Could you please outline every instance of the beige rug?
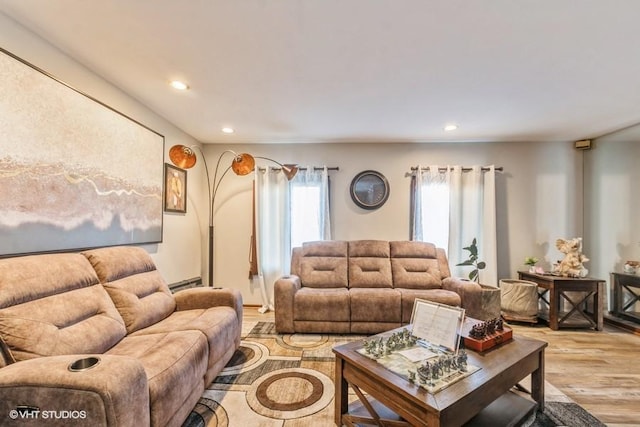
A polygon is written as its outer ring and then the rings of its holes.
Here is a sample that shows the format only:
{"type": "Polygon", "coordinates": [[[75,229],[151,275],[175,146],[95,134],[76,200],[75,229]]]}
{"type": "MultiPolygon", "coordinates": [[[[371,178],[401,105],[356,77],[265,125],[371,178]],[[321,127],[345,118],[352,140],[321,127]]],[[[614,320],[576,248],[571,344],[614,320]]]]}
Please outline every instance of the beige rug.
{"type": "MultiPolygon", "coordinates": [[[[334,391],[333,376],[335,360],[332,351],[333,346],[364,338],[359,336],[347,335],[295,334],[287,335],[277,334],[273,322],[244,322],[242,345],[227,366],[204,393],[200,401],[183,427],[271,427],[334,426],[334,391]]],[[[536,427],[568,425],[573,427],[602,425],[587,412],[546,381],[545,386],[545,399],[548,404],[544,414],[537,414],[525,425],[536,427]]],[[[357,400],[353,394],[349,400],[357,400]]],[[[525,387],[529,387],[528,383],[522,382],[525,387]]]]}

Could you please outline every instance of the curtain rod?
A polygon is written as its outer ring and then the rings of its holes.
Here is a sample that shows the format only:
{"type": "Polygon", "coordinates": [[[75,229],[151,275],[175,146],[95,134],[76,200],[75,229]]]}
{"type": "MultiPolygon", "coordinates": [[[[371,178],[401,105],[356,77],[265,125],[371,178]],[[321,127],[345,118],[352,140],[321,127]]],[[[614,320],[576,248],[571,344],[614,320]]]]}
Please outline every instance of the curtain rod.
{"type": "MultiPolygon", "coordinates": [[[[473,170],[473,168],[469,167],[463,167],[462,170],[466,172],[469,171],[473,170]]],[[[447,169],[447,167],[440,167],[437,169],[441,172],[445,172],[447,169]]],[[[494,170],[502,172],[503,171],[503,167],[495,167],[494,170]]],[[[488,171],[491,169],[488,167],[483,167],[482,166],[481,171],[488,171]]],[[[414,172],[418,170],[418,167],[411,167],[411,171],[414,172]]],[[[424,171],[430,170],[430,168],[428,167],[422,167],[421,170],[424,171]]],[[[449,170],[453,170],[453,168],[449,168],[449,170]]]]}
{"type": "MultiPolygon", "coordinates": [[[[312,169],[316,171],[325,169],[323,168],[325,167],[318,166],[314,166],[312,169]]],[[[332,170],[339,171],[339,167],[327,167],[328,170],[332,170]]],[[[278,167],[269,167],[273,170],[279,171],[282,168],[278,167]]],[[[299,167],[298,170],[305,171],[309,168],[306,167],[299,167]]],[[[259,167],[258,170],[260,171],[264,171],[267,169],[264,167],[259,167]]]]}

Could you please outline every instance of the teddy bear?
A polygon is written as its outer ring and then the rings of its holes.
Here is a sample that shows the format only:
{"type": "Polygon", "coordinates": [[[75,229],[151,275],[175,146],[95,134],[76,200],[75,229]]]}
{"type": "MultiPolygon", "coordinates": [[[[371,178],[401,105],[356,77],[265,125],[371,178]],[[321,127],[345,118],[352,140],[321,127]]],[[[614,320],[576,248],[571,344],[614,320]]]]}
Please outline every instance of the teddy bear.
{"type": "Polygon", "coordinates": [[[582,238],[573,238],[571,239],[556,239],[556,246],[559,251],[565,254],[564,259],[558,262],[554,267],[554,272],[560,276],[569,277],[585,277],[589,271],[582,264],[590,260],[581,252],[582,238]]]}

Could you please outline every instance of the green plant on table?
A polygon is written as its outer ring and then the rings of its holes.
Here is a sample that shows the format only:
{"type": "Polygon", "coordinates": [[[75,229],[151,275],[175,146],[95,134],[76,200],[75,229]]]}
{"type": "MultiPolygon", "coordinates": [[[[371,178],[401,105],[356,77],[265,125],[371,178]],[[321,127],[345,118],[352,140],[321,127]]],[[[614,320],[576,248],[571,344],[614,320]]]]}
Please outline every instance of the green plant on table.
{"type": "Polygon", "coordinates": [[[472,266],[475,268],[469,273],[468,277],[470,280],[475,281],[479,283],[479,271],[486,267],[486,263],[478,260],[478,254],[477,241],[475,237],[469,246],[462,248],[469,252],[469,256],[467,260],[463,262],[455,265],[458,266],[472,266]]]}
{"type": "Polygon", "coordinates": [[[524,261],[524,264],[531,267],[535,266],[535,264],[539,261],[536,257],[528,256],[530,257],[526,257],[524,261]]]}

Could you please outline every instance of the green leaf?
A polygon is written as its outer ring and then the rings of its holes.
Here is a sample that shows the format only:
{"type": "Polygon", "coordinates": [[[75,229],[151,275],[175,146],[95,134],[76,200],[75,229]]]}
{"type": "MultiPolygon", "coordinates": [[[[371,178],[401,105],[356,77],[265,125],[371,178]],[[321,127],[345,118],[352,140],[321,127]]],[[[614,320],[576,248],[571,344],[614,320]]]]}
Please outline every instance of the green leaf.
{"type": "Polygon", "coordinates": [[[486,267],[486,263],[484,262],[479,262],[477,265],[477,269],[481,270],[485,268],[486,267]]]}
{"type": "Polygon", "coordinates": [[[469,260],[465,261],[461,263],[455,265],[457,266],[473,266],[474,264],[469,260]]]}
{"type": "Polygon", "coordinates": [[[469,277],[470,280],[475,281],[478,276],[478,271],[479,270],[475,269],[470,272],[469,277]]]}

